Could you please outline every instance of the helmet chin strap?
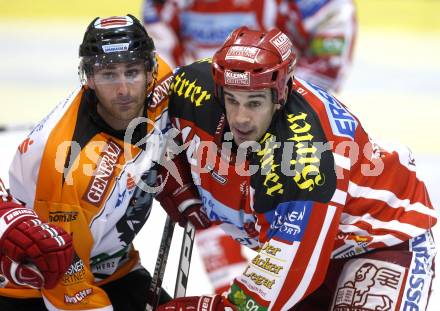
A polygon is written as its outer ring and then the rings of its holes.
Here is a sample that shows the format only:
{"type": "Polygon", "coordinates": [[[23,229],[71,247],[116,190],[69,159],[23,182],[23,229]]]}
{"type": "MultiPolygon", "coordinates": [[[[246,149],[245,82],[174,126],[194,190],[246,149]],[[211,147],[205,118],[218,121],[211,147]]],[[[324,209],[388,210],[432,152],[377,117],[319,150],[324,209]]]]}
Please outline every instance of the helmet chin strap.
{"type": "Polygon", "coordinates": [[[284,100],[280,99],[278,102],[278,103],[282,108],[284,105],[287,101],[289,94],[290,93],[292,89],[293,77],[292,75],[292,78],[288,79],[288,81],[286,85],[285,84],[284,93],[284,100]]]}

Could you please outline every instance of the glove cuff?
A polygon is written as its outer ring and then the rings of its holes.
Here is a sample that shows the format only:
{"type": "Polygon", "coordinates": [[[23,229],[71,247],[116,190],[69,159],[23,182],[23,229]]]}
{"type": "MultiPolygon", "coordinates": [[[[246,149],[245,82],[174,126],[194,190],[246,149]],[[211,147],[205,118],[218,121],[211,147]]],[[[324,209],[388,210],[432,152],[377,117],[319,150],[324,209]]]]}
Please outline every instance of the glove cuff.
{"type": "Polygon", "coordinates": [[[39,219],[36,213],[31,209],[26,208],[11,202],[8,202],[9,204],[2,205],[0,209],[0,243],[4,234],[11,228],[13,223],[19,220],[24,221],[22,220],[29,219],[39,219]]]}
{"type": "Polygon", "coordinates": [[[197,205],[202,205],[202,201],[198,199],[192,198],[194,199],[188,199],[181,202],[177,207],[180,213],[184,213],[190,206],[197,205]]]}

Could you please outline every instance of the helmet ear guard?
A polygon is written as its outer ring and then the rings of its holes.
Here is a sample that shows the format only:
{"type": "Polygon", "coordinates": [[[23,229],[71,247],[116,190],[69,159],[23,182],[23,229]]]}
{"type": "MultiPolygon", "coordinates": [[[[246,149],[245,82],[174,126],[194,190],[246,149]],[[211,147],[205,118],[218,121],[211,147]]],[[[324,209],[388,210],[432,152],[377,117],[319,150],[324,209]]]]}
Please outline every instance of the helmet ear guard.
{"type": "Polygon", "coordinates": [[[125,16],[116,16],[105,18],[96,17],[88,26],[79,49],[80,62],[79,67],[79,75],[83,85],[88,77],[93,75],[93,70],[96,65],[101,66],[105,66],[113,63],[132,62],[140,61],[144,62],[146,71],[157,71],[157,66],[154,43],[152,39],[138,19],[132,15],[129,14],[125,16]]]}
{"type": "Polygon", "coordinates": [[[292,43],[285,33],[276,28],[269,31],[255,31],[245,27],[240,27],[231,33],[221,48],[214,54],[212,62],[212,72],[214,81],[216,85],[215,90],[216,96],[221,96],[223,87],[250,90],[254,90],[266,88],[272,89],[272,99],[274,103],[283,104],[287,99],[285,95],[285,87],[293,77],[293,71],[296,60],[296,56],[293,47],[292,43]]]}

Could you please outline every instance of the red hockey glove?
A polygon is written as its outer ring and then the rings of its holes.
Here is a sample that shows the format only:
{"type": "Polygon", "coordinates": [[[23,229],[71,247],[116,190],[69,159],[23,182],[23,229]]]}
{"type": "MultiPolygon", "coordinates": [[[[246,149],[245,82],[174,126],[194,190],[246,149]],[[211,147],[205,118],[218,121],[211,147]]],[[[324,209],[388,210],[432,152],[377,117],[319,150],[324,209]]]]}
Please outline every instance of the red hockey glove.
{"type": "Polygon", "coordinates": [[[12,202],[0,202],[0,273],[6,276],[9,281],[21,286],[25,285],[35,288],[39,288],[43,287],[47,289],[55,287],[59,280],[67,270],[71,264],[73,257],[73,248],[71,236],[62,229],[51,224],[42,223],[34,211],[12,202]]]}
{"type": "Polygon", "coordinates": [[[183,297],[174,299],[167,303],[162,305],[158,306],[157,311],[214,311],[233,310],[233,309],[224,305],[222,296],[218,295],[212,296],[203,296],[183,297]]]}
{"type": "Polygon", "coordinates": [[[13,260],[6,256],[0,256],[0,272],[5,275],[6,278],[16,285],[25,286],[31,287],[37,289],[41,289],[44,285],[44,277],[36,266],[30,263],[19,263],[13,260]]]}
{"type": "Polygon", "coordinates": [[[187,221],[190,221],[196,229],[202,229],[207,228],[212,224],[202,207],[198,192],[195,186],[192,182],[192,179],[187,167],[182,162],[182,160],[177,157],[172,160],[178,169],[183,185],[180,185],[174,177],[163,167],[160,168],[157,180],[165,183],[161,191],[156,194],[156,198],[173,221],[184,227],[187,221]]]}

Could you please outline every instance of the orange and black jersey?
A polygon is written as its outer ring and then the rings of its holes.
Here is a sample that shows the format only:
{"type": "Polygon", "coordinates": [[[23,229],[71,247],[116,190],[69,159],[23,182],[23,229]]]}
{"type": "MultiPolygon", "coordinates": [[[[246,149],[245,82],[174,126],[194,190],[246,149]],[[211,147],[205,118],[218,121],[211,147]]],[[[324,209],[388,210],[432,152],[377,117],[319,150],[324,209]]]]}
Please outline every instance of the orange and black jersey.
{"type": "Polygon", "coordinates": [[[35,127],[25,140],[26,148],[19,148],[10,167],[10,189],[14,196],[36,211],[40,218],[62,227],[72,234],[76,255],[74,262],[55,289],[38,291],[9,284],[4,288],[0,288],[0,295],[23,298],[43,296],[48,310],[113,310],[110,300],[99,285],[119,278],[140,267],[139,257],[132,244],[133,239],[148,218],[152,202],[152,195],[140,191],[136,184],[142,178],[148,185],[155,182],[154,166],[163,149],[162,136],[169,128],[167,91],[172,78],[172,72],[168,65],[158,58],[158,74],[155,89],[149,89],[148,102],[141,121],[127,137],[125,131],[114,131],[96,112],[97,99],[92,91],[84,87],[74,91],[68,98],[56,106],[52,112],[35,127]]]}
{"type": "Polygon", "coordinates": [[[214,96],[214,85],[211,75],[210,60],[206,59],[181,68],[176,74],[170,88],[169,116],[173,125],[179,130],[182,141],[187,147],[186,156],[192,170],[193,181],[197,186],[209,218],[220,226],[237,241],[259,251],[241,275],[237,276],[228,295],[229,302],[237,306],[255,306],[254,310],[288,310],[320,286],[323,281],[330,258],[352,257],[372,250],[402,243],[429,230],[436,222],[437,215],[432,207],[423,182],[417,176],[413,156],[407,148],[378,142],[369,137],[356,117],[334,97],[322,89],[303,80],[295,79],[287,101],[282,109],[276,113],[270,126],[256,146],[238,149],[234,144],[224,114],[224,109],[214,96]]]}

